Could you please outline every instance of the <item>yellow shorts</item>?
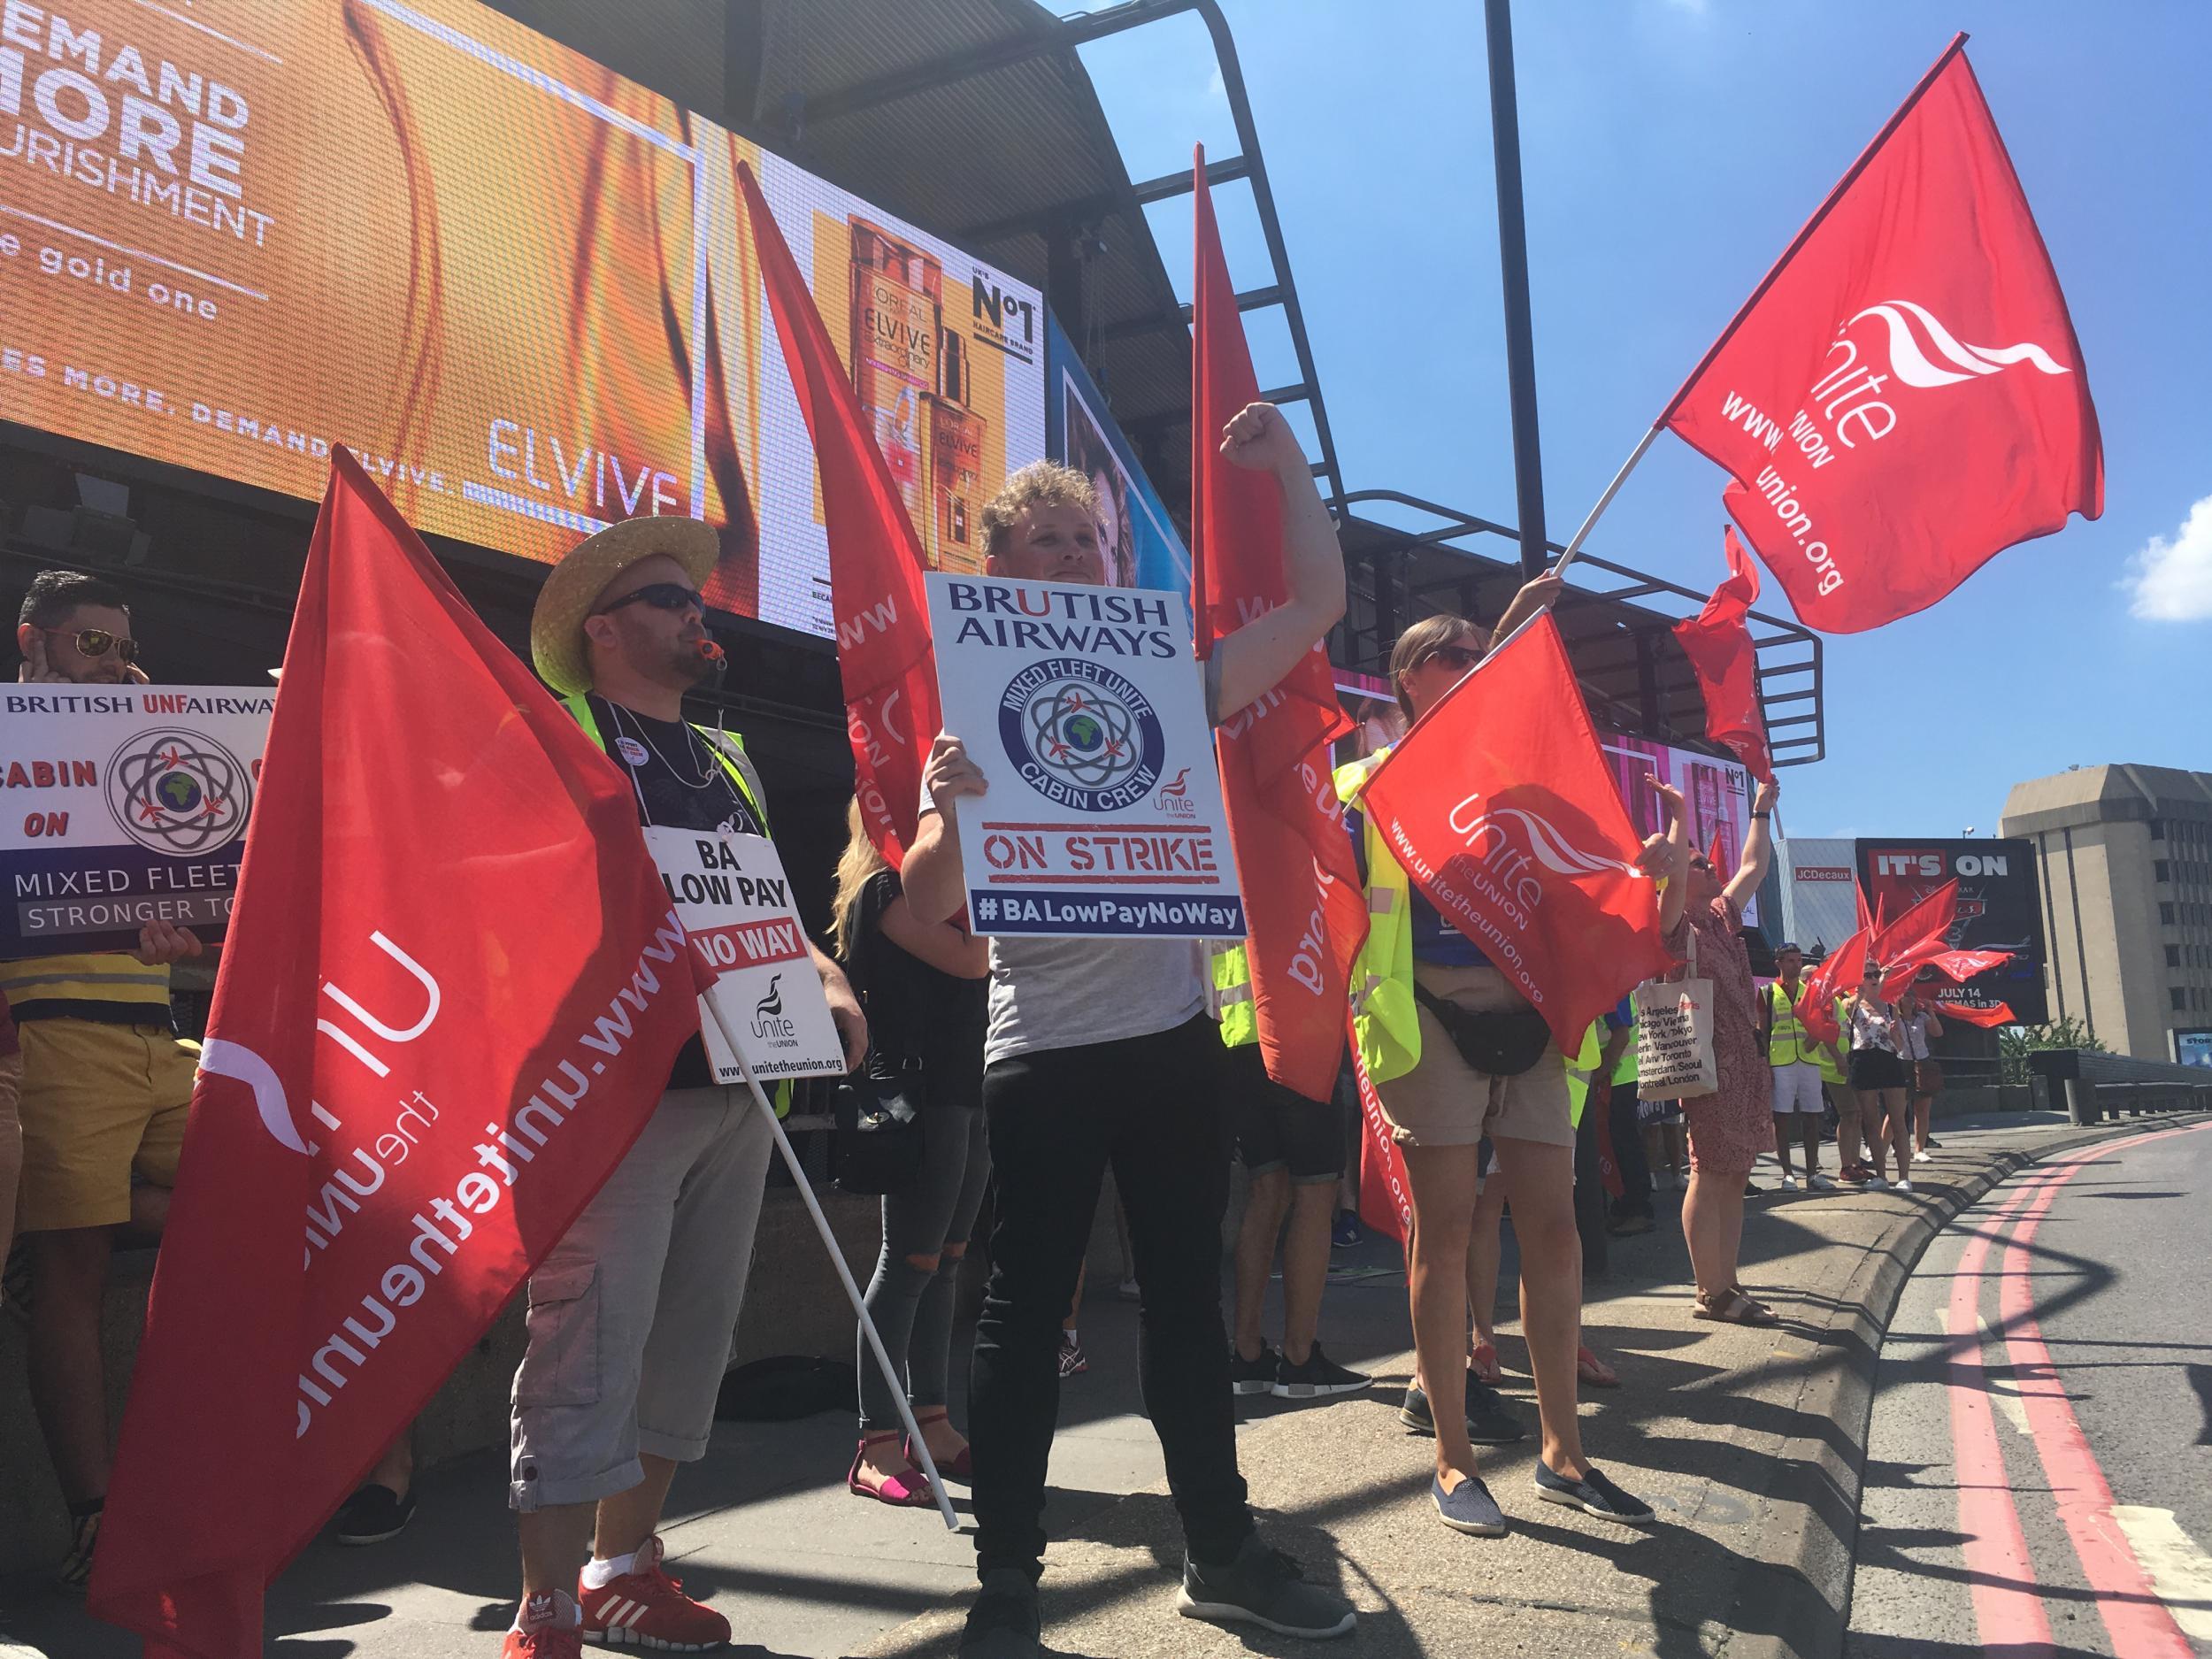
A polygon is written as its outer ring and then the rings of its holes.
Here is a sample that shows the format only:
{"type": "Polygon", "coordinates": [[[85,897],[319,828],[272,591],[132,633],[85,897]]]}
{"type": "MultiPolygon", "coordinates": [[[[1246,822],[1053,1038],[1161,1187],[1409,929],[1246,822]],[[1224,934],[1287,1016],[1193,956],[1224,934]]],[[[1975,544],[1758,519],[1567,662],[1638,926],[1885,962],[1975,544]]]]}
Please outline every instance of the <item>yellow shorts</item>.
{"type": "Polygon", "coordinates": [[[25,1020],[18,1027],[25,1070],[19,1107],[25,1150],[17,1224],[19,1233],[115,1225],[130,1219],[132,1173],[157,1187],[173,1186],[197,1060],[197,1048],[175,1038],[165,1025],[131,1025],[58,1018],[25,1020]]]}

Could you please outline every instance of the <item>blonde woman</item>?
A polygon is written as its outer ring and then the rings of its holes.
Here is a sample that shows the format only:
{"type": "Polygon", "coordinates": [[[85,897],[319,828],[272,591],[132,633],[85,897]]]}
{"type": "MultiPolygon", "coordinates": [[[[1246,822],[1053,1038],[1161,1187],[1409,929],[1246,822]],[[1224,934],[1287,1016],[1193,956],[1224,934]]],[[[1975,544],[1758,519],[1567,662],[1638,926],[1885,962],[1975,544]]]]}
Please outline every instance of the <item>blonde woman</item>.
{"type": "MultiPolygon", "coordinates": [[[[835,950],[864,1001],[872,1040],[864,1076],[919,1087],[925,1125],[922,1161],[904,1190],[882,1198],[882,1246],[864,1302],[892,1361],[903,1365],[915,1417],[941,1476],[965,1481],[972,1466],[967,1443],[949,1421],[947,1383],[956,1279],[990,1171],[980,1098],[988,947],[948,922],[923,922],[907,906],[898,876],[869,842],[856,802],[848,811],[849,841],[838,866],[833,933],[835,950]]],[[[847,1479],[849,1492],[897,1506],[931,1507],[935,1501],[911,1448],[901,1442],[897,1402],[864,1346],[859,1352],[860,1442],[847,1479]]]]}

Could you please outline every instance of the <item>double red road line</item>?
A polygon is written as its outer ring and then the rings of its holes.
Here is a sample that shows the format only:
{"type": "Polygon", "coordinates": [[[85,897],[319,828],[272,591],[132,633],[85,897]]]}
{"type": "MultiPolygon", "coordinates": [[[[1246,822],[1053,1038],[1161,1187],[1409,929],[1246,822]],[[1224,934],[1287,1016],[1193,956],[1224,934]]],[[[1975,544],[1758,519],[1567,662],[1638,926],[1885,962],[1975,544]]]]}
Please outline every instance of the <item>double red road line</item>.
{"type": "Polygon", "coordinates": [[[2008,1221],[2017,1220],[2003,1258],[1999,1295],[2006,1351],[2018,1381],[2032,1440],[2117,1659],[2192,1659],[2193,1650],[2140,1566],[2112,1516],[2113,1495],[2050,1358],[2035,1313],[2030,1248],[2041,1221],[2067,1182],[2111,1153],[2206,1126],[2192,1125],[2108,1142],[2036,1169],[1967,1244],[1954,1278],[1946,1325],[1954,1347],[1948,1378],[1962,1548],[1981,1642],[1986,1647],[2029,1651],[2055,1647],[1994,1425],[1978,1310],[1994,1238],[2008,1221]]]}

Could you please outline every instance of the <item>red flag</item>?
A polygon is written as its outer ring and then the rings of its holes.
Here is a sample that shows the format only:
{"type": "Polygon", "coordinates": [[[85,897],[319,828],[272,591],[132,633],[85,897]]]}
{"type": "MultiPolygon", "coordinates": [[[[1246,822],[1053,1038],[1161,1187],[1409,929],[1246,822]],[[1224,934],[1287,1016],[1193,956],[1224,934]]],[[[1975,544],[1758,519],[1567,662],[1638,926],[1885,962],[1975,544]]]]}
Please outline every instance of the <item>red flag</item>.
{"type": "Polygon", "coordinates": [[[1970,1005],[1944,1001],[1939,998],[1934,1005],[1939,1016],[1946,1018],[1954,1018],[1979,1027],[1989,1028],[2019,1023],[2016,1017],[2006,1002],[2001,1002],[1988,1005],[1970,1005]]]}
{"type": "Polygon", "coordinates": [[[814,302],[749,166],[741,158],[734,167],[748,211],[752,238],[791,382],[816,453],[829,553],[833,612],[858,802],[871,841],[895,870],[916,833],[923,767],[941,721],[923,580],[924,556],[909,514],[814,302]]]}
{"type": "Polygon", "coordinates": [[[1575,1054],[1590,1025],[1640,981],[1675,964],[1661,941],[1654,884],[1635,867],[1642,844],[1605,762],[1554,619],[1543,615],[1498,644],[1408,734],[1371,774],[1361,800],[1386,845],[1440,914],[1475,943],[1545,1018],[1562,1051],[1575,1054]]]}
{"type": "MultiPolygon", "coordinates": [[[[1247,909],[1247,946],[1260,1041],[1269,1077],[1310,1099],[1325,1100],[1335,1085],[1344,1043],[1343,1020],[1351,967],[1368,930],[1364,892],[1332,780],[1330,742],[1352,728],[1340,702],[1325,648],[1318,642],[1271,693],[1243,710],[1225,710],[1216,738],[1226,814],[1247,909]]],[[[1243,623],[1286,602],[1279,486],[1271,473],[1236,466],[1218,453],[1222,428],[1260,394],[1214,221],[1202,148],[1194,156],[1195,268],[1192,399],[1192,523],[1196,646],[1202,658],[1243,623]]]]}
{"type": "Polygon", "coordinates": [[[1943,950],[1929,956],[1926,962],[1954,982],[1962,984],[1970,979],[2001,966],[2014,958],[2014,952],[1981,949],[1943,950]]]}
{"type": "Polygon", "coordinates": [[[1410,1237],[1413,1225],[1409,1186],[1402,1153],[1384,1113],[1378,1091],[1369,1077],[1356,1041],[1350,1043],[1360,1104],[1363,1136],[1359,1170],[1359,1214],[1364,1225],[1402,1244],[1410,1237]]]}
{"type": "Polygon", "coordinates": [[[1717,824],[1706,856],[1716,878],[1724,887],[1732,879],[1733,872],[1727,864],[1724,844],[1723,829],[1717,824]]]}
{"type": "MultiPolygon", "coordinates": [[[[1882,964],[1886,974],[1903,967],[1909,956],[1932,943],[1938,952],[1946,948],[1943,941],[1956,921],[1958,883],[1954,878],[1912,905],[1877,931],[1869,948],[1869,954],[1882,964]]],[[[1918,955],[1917,960],[1927,960],[1926,955],[1918,955]]]]}
{"type": "Polygon", "coordinates": [[[1693,668],[1705,706],[1707,739],[1731,749],[1757,780],[1771,782],[1773,776],[1763,718],[1758,696],[1756,656],[1745,618],[1761,589],[1757,574],[1743,550],[1732,527],[1724,527],[1724,548],[1731,574],[1717,586],[1699,614],[1676,624],[1673,631],[1693,668]]]}
{"type": "Polygon", "coordinates": [[[150,1652],[234,1659],[262,1654],[262,1592],[414,1417],[600,1186],[654,1110],[680,1045],[698,1029],[695,964],[641,836],[629,785],[475,614],[350,455],[337,449],[296,611],[175,1190],[107,1502],[89,1600],[96,1614],[147,1636],[150,1652]]]}
{"type": "Polygon", "coordinates": [[[1669,405],[1661,421],[1734,476],[1722,499],[1809,626],[1838,634],[1873,628],[1934,604],[2004,548],[2059,529],[2072,511],[2097,518],[2104,504],[2101,441],[2078,344],[2047,252],[1968,60],[1961,35],[1953,42],[1807,225],[1669,405]]]}
{"type": "Polygon", "coordinates": [[[1877,927],[1877,920],[1869,911],[1864,885],[1855,880],[1855,902],[1857,928],[1861,933],[1870,936],[1877,927]]]}
{"type": "Polygon", "coordinates": [[[1802,982],[1795,1007],[1800,1018],[1816,1041],[1835,1044],[1840,1041],[1841,1032],[1833,1007],[1838,997],[1857,988],[1863,979],[1863,966],[1870,926],[1863,918],[1863,903],[1862,900],[1862,921],[1860,928],[1814,967],[1802,982]]]}

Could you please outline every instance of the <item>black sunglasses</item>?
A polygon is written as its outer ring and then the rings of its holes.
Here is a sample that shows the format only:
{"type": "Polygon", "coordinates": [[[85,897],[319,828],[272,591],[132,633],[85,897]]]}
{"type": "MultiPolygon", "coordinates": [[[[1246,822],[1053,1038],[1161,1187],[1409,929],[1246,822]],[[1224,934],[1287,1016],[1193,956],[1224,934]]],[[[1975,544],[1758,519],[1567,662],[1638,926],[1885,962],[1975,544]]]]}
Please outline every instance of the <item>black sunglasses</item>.
{"type": "Polygon", "coordinates": [[[138,642],[128,636],[119,636],[103,629],[65,630],[42,627],[40,632],[50,636],[71,638],[77,650],[88,658],[100,658],[114,649],[125,664],[134,664],[137,660],[138,642]]]}
{"type": "Polygon", "coordinates": [[[1434,661],[1445,662],[1464,672],[1471,669],[1483,659],[1484,652],[1477,649],[1462,646],[1446,645],[1436,649],[1421,659],[1424,664],[1434,661]]]}
{"type": "Polygon", "coordinates": [[[704,600],[698,592],[682,584],[672,582],[663,582],[645,585],[602,606],[592,614],[604,615],[635,603],[643,603],[661,610],[675,612],[695,608],[704,612],[704,600]]]}

